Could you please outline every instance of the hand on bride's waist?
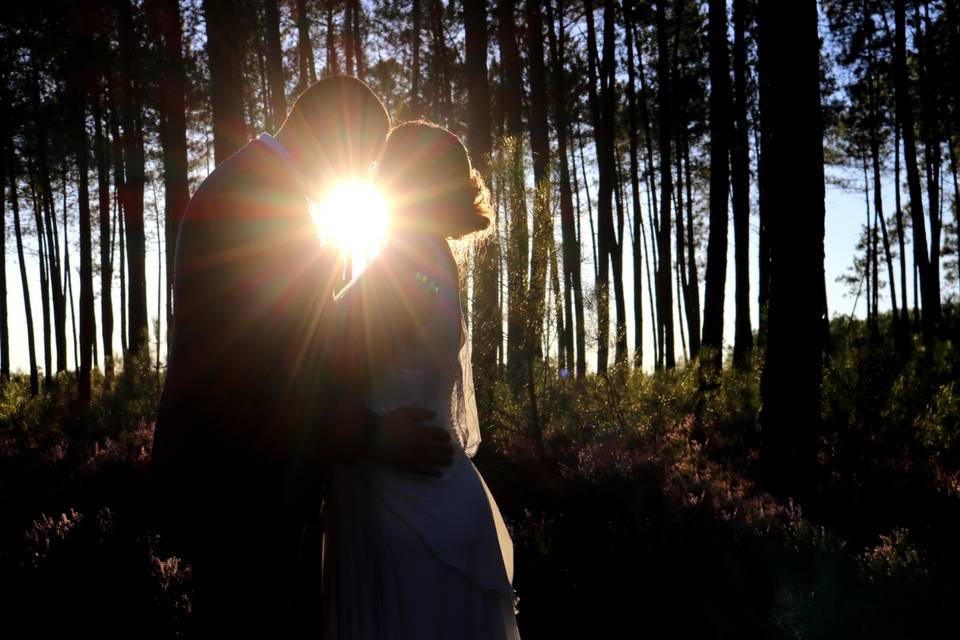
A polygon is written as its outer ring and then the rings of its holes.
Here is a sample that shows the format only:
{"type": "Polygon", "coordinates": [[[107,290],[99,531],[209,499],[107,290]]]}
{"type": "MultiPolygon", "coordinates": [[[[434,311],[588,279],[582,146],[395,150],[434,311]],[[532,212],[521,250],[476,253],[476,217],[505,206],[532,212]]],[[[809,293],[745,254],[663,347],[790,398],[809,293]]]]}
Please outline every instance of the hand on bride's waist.
{"type": "Polygon", "coordinates": [[[376,437],[372,455],[374,460],[386,466],[409,472],[435,477],[440,477],[445,469],[453,463],[454,447],[450,434],[446,430],[424,423],[433,418],[435,412],[415,407],[401,407],[388,412],[383,417],[383,423],[376,437]]]}

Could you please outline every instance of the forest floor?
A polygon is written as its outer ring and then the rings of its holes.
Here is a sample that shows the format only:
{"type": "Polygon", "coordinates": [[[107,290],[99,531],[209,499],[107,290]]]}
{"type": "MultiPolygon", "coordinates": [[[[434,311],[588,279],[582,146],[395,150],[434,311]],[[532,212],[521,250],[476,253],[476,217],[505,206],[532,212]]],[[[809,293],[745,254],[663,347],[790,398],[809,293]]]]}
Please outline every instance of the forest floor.
{"type": "MultiPolygon", "coordinates": [[[[498,386],[475,461],[497,499],[514,539],[519,619],[524,639],[580,637],[843,638],[927,637],[952,620],[960,565],[960,359],[949,330],[932,350],[916,344],[910,357],[896,357],[884,332],[873,338],[861,323],[834,321],[824,376],[820,449],[814,486],[802,503],[776,500],[757,483],[759,363],[742,373],[728,368],[707,385],[697,366],[648,376],[615,371],[578,382],[541,370],[536,390],[542,440],[530,426],[529,395],[498,386]]],[[[145,362],[97,384],[90,408],[78,413],[73,379],[65,374],[52,389],[31,400],[26,379],[18,375],[0,390],[0,611],[7,629],[24,625],[36,632],[92,633],[99,637],[176,637],[190,633],[190,560],[167,555],[142,501],[160,378],[145,362]]]]}

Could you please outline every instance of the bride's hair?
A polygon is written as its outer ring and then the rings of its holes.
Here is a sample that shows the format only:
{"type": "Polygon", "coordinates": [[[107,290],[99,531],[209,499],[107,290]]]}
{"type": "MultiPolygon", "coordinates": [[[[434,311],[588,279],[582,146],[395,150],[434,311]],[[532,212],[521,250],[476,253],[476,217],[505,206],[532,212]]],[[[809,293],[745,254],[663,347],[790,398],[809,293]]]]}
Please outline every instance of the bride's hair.
{"type": "Polygon", "coordinates": [[[459,239],[489,228],[492,219],[489,192],[480,174],[471,164],[467,150],[458,137],[449,131],[428,121],[418,120],[401,124],[391,130],[377,167],[377,179],[387,191],[399,218],[398,224],[431,231],[452,239],[459,239]]]}

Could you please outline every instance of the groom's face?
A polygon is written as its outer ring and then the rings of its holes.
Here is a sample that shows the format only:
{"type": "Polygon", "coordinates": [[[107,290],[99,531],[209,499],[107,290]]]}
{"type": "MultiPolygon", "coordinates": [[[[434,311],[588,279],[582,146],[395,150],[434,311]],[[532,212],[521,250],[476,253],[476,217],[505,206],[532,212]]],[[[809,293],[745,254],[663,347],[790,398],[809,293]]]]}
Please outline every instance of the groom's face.
{"type": "Polygon", "coordinates": [[[388,128],[388,123],[381,124],[344,119],[343,121],[327,127],[318,133],[314,146],[314,162],[310,172],[315,181],[315,196],[320,196],[339,182],[364,180],[369,177],[371,166],[378,158],[386,139],[388,128]]]}

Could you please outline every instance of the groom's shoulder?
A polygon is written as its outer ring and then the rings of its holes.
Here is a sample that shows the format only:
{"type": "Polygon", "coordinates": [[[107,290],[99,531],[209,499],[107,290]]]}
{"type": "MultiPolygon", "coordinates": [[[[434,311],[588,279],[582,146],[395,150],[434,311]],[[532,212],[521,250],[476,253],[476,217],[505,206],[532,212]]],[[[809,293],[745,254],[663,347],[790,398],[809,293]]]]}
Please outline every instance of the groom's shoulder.
{"type": "Polygon", "coordinates": [[[269,160],[269,149],[259,140],[252,140],[217,166],[203,181],[193,195],[190,204],[191,213],[195,215],[203,215],[202,211],[225,201],[233,201],[246,197],[266,183],[268,176],[264,168],[269,160]]]}
{"type": "Polygon", "coordinates": [[[210,195],[214,192],[225,188],[251,186],[250,180],[255,178],[263,173],[263,167],[267,158],[269,151],[263,143],[254,139],[218,165],[207,177],[197,190],[197,194],[210,195]]]}

